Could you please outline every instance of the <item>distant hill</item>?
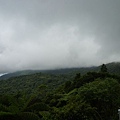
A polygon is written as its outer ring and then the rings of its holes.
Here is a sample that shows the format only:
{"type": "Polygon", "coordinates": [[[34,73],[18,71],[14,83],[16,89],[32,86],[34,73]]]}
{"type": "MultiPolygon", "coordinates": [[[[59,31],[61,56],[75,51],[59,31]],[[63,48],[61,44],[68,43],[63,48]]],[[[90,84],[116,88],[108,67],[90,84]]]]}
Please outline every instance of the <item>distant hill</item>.
{"type": "Polygon", "coordinates": [[[29,70],[19,71],[11,73],[5,74],[1,76],[0,75],[0,80],[3,80],[8,79],[12,77],[22,76],[25,75],[29,75],[37,73],[44,73],[57,75],[58,74],[65,74],[69,75],[72,74],[70,73],[75,74],[79,72],[82,74],[84,74],[90,71],[98,71],[99,68],[97,67],[86,67],[84,68],[66,68],[62,69],[48,70],[29,70]]]}
{"type": "Polygon", "coordinates": [[[109,72],[113,74],[115,74],[120,75],[120,62],[114,62],[106,64],[107,67],[109,72]]]}
{"type": "MultiPolygon", "coordinates": [[[[52,70],[40,71],[44,73],[59,74],[67,74],[76,73],[80,72],[81,74],[85,74],[90,71],[93,72],[91,71],[95,72],[99,72],[101,67],[101,65],[99,66],[88,67],[76,68],[69,68],[54,70],[52,70]]],[[[120,75],[120,62],[113,62],[106,64],[106,66],[108,70],[109,73],[114,74],[120,75]]]]}
{"type": "Polygon", "coordinates": [[[12,77],[15,77],[24,75],[28,75],[32,74],[37,73],[40,71],[38,70],[22,70],[24,71],[19,71],[11,73],[5,74],[0,77],[0,81],[2,79],[8,79],[12,77]]]}
{"type": "Polygon", "coordinates": [[[55,75],[44,73],[34,73],[36,74],[26,75],[18,76],[10,78],[6,80],[0,80],[0,94],[5,94],[10,93],[12,94],[23,91],[28,94],[30,94],[37,91],[39,88],[39,86],[44,85],[46,85],[48,90],[50,91],[55,89],[56,88],[60,85],[69,80],[70,80],[68,76],[64,75],[55,75]]]}
{"type": "MultiPolygon", "coordinates": [[[[100,71],[100,67],[102,66],[93,66],[95,67],[90,67],[76,68],[66,68],[62,69],[48,70],[29,70],[19,71],[11,73],[6,74],[0,77],[0,81],[2,79],[7,79],[13,77],[25,75],[30,75],[35,73],[39,73],[41,72],[41,73],[56,74],[75,74],[79,72],[82,74],[86,74],[87,72],[92,71],[98,72],[100,71]]],[[[107,68],[108,68],[108,72],[112,74],[115,74],[120,75],[120,62],[114,62],[106,64],[107,68]]]]}

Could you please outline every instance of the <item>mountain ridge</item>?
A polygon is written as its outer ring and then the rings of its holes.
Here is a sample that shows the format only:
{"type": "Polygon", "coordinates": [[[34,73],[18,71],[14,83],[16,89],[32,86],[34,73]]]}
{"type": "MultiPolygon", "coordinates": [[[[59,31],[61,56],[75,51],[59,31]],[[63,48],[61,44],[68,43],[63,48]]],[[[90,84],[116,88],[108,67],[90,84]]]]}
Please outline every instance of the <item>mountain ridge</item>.
{"type": "MultiPolygon", "coordinates": [[[[67,74],[76,73],[80,72],[81,74],[85,74],[90,71],[91,72],[99,72],[101,65],[98,66],[88,67],[69,68],[65,68],[50,70],[29,70],[17,71],[12,73],[8,73],[1,76],[0,75],[0,80],[4,79],[8,79],[12,77],[20,76],[25,75],[29,75],[37,73],[38,73],[42,72],[40,73],[55,74],[67,74]]],[[[113,62],[105,64],[107,66],[108,72],[111,72],[109,73],[120,75],[120,62],[113,62]]]]}

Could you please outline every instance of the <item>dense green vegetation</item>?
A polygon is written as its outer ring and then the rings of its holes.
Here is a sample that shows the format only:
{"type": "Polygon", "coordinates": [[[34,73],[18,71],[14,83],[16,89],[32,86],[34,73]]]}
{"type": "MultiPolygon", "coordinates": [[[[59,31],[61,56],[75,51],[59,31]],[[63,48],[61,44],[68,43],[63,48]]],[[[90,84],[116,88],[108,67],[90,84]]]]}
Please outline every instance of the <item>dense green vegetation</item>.
{"type": "Polygon", "coordinates": [[[55,89],[60,85],[62,84],[69,79],[69,76],[65,75],[57,75],[47,74],[41,73],[38,73],[34,74],[28,75],[13,77],[12,78],[5,80],[1,80],[0,83],[0,94],[13,94],[19,92],[23,92],[27,94],[28,95],[33,93],[37,91],[38,91],[39,86],[43,85],[42,84],[46,85],[47,89],[48,90],[50,91],[55,89]]]}
{"type": "MultiPolygon", "coordinates": [[[[98,67],[93,66],[95,67],[91,67],[75,68],[66,68],[62,69],[48,70],[27,70],[19,71],[11,73],[6,74],[0,77],[0,80],[7,79],[12,78],[10,77],[15,77],[23,75],[29,75],[37,73],[43,73],[50,74],[59,75],[57,74],[61,75],[61,74],[73,76],[74,75],[77,73],[81,73],[83,75],[87,73],[88,72],[98,72],[101,68],[101,66],[96,66],[98,67]]],[[[120,75],[120,62],[114,62],[106,64],[107,69],[109,73],[114,74],[120,75]]]]}
{"type": "Polygon", "coordinates": [[[106,66],[106,65],[103,64],[99,70],[98,72],[87,72],[87,73],[83,75],[80,73],[78,73],[74,76],[72,73],[68,75],[56,74],[55,75],[42,73],[36,73],[36,74],[20,76],[11,78],[7,80],[1,80],[0,83],[0,120],[118,120],[118,113],[117,111],[120,105],[120,78],[119,76],[114,74],[110,74],[106,66]]]}

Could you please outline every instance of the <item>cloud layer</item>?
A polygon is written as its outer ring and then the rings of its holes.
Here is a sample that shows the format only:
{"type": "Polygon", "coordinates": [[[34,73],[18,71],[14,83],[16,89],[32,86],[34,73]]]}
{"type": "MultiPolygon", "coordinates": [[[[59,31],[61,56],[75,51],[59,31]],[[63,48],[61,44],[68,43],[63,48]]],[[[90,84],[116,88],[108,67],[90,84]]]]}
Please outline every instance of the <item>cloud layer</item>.
{"type": "Polygon", "coordinates": [[[8,72],[17,70],[30,69],[50,69],[72,67],[79,67],[97,65],[108,62],[120,60],[120,39],[119,41],[120,35],[120,1],[118,0],[82,0],[35,0],[13,0],[12,2],[9,0],[0,0],[0,72],[8,72]]]}

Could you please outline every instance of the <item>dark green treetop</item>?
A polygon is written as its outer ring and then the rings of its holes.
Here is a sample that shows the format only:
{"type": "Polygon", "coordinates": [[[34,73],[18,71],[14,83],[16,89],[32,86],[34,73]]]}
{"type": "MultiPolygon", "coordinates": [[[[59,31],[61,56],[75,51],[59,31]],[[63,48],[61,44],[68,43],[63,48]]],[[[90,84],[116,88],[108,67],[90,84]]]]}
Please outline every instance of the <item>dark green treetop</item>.
{"type": "Polygon", "coordinates": [[[107,68],[105,64],[102,64],[101,69],[102,74],[103,73],[107,73],[108,72],[107,68]]]}

